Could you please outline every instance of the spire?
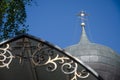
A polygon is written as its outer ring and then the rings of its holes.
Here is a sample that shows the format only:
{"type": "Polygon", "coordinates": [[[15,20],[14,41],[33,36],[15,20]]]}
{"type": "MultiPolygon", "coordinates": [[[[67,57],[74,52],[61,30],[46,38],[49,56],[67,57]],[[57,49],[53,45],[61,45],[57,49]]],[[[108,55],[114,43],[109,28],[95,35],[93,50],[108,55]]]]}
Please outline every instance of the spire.
{"type": "Polygon", "coordinates": [[[87,14],[83,11],[82,10],[78,16],[80,16],[81,22],[82,31],[80,41],[79,43],[82,44],[86,44],[90,43],[90,42],[86,34],[85,28],[86,24],[85,23],[87,14]]]}

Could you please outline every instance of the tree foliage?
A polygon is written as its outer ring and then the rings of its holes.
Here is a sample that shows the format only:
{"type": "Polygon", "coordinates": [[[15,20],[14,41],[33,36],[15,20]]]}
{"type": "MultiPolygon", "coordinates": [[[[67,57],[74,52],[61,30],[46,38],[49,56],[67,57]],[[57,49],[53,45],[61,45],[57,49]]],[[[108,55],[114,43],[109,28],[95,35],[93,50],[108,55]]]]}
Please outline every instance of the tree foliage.
{"type": "Polygon", "coordinates": [[[2,40],[10,38],[15,36],[16,35],[23,34],[21,33],[26,33],[28,30],[27,26],[25,25],[26,19],[26,10],[25,6],[31,4],[31,1],[33,0],[0,0],[0,41],[2,41],[2,40]]]}

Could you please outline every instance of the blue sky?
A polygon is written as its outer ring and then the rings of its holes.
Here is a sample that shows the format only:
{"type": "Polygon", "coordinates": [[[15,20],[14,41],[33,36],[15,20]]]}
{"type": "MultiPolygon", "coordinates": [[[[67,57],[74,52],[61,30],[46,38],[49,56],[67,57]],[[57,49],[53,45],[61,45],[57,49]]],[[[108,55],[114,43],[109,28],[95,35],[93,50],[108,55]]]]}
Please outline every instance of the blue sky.
{"type": "Polygon", "coordinates": [[[74,44],[76,44],[79,42],[80,38],[81,31],[80,22],[79,18],[76,15],[82,10],[83,10],[89,15],[88,18],[87,22],[86,31],[91,42],[97,43],[108,46],[119,53],[120,53],[120,11],[120,0],[33,0],[37,3],[35,5],[33,2],[32,6],[28,6],[27,9],[27,24],[29,24],[29,34],[33,35],[48,41],[53,44],[60,46],[62,48],[64,48],[74,44]]]}

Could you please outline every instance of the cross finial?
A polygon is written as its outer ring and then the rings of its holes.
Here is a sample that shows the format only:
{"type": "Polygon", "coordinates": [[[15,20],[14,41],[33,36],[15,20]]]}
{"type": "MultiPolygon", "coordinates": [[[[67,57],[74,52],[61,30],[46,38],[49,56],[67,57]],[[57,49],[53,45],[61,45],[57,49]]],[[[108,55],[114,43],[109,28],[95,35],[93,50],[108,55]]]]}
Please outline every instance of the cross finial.
{"type": "Polygon", "coordinates": [[[85,22],[86,18],[84,18],[88,15],[83,11],[82,11],[77,15],[80,16],[81,22],[81,26],[84,27],[85,27],[85,22]]]}
{"type": "Polygon", "coordinates": [[[86,23],[85,25],[86,20],[86,16],[89,14],[87,14],[83,11],[81,11],[78,15],[81,20],[81,25],[82,29],[81,33],[82,31],[80,41],[79,43],[82,44],[86,44],[90,43],[89,39],[87,37],[85,29],[86,23]]]}

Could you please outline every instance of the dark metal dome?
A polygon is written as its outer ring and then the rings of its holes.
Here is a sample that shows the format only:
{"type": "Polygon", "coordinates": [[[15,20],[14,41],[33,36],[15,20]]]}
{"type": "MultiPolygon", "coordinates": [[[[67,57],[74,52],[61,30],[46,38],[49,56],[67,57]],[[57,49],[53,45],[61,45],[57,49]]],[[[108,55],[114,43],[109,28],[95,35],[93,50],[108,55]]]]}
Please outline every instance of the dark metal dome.
{"type": "Polygon", "coordinates": [[[102,76],[104,80],[119,80],[120,78],[120,56],[114,51],[110,48],[99,44],[91,43],[88,39],[86,35],[86,33],[83,25],[82,29],[82,33],[80,41],[78,44],[74,45],[71,46],[66,48],[65,50],[72,54],[74,56],[78,58],[87,64],[102,76]]]}

